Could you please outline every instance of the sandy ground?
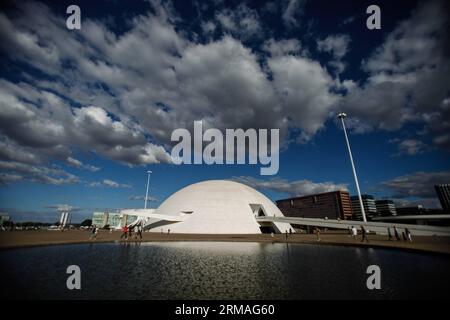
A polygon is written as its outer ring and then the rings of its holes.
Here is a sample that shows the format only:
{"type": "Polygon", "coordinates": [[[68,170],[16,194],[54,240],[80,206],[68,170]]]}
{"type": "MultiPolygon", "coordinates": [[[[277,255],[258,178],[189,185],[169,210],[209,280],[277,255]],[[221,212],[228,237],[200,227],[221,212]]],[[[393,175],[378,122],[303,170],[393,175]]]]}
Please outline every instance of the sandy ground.
{"type": "Polygon", "coordinates": [[[174,234],[144,233],[142,241],[133,239],[121,240],[121,231],[116,231],[112,232],[101,230],[98,234],[96,239],[90,239],[91,234],[90,231],[80,230],[67,230],[65,231],[24,231],[0,232],[0,249],[47,245],[66,244],[99,242],[134,241],[154,242],[169,241],[222,241],[245,242],[281,242],[334,245],[342,245],[395,248],[434,253],[441,253],[450,254],[450,237],[414,237],[413,243],[401,241],[389,241],[386,236],[370,235],[369,237],[370,243],[361,243],[361,235],[355,240],[343,233],[320,233],[321,241],[317,241],[316,235],[308,234],[297,234],[289,235],[287,240],[285,234],[277,234],[273,237],[269,234],[232,235],[234,234],[221,235],[199,234],[174,234]]]}

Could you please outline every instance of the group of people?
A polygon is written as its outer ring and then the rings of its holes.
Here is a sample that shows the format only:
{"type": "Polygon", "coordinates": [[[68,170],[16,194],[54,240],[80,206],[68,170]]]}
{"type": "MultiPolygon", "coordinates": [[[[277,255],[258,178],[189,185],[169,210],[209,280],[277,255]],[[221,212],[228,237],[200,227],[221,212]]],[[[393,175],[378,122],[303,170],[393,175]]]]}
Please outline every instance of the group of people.
{"type": "MultiPolygon", "coordinates": [[[[405,228],[403,232],[402,233],[402,237],[403,241],[413,242],[412,241],[412,237],[411,233],[408,228],[405,228]]],[[[396,241],[400,241],[401,240],[398,229],[397,229],[395,225],[393,228],[394,232],[394,236],[396,241]]],[[[393,240],[393,239],[390,228],[388,228],[388,237],[390,241],[393,240]]]]}
{"type": "MultiPolygon", "coordinates": [[[[143,236],[142,231],[143,233],[143,229],[141,224],[137,224],[133,227],[128,227],[130,226],[126,225],[122,228],[122,232],[121,239],[126,239],[124,240],[132,239],[134,235],[134,239],[137,240],[138,238],[142,240],[143,236]]],[[[99,229],[98,227],[94,225],[91,230],[90,238],[92,241],[92,239],[96,240],[97,238],[98,233],[99,229]]],[[[111,233],[112,229],[110,229],[111,233]]]]}
{"type": "MultiPolygon", "coordinates": [[[[286,228],[285,233],[285,238],[287,242],[288,239],[288,234],[291,235],[293,234],[293,232],[292,228],[289,228],[289,232],[286,228]]],[[[272,233],[272,238],[273,236],[273,231],[272,233]]]]}
{"type": "MultiPolygon", "coordinates": [[[[365,226],[361,226],[361,233],[362,237],[361,242],[369,242],[368,235],[368,230],[363,227],[365,226]]],[[[358,232],[355,226],[351,226],[353,227],[349,228],[349,234],[350,234],[352,238],[356,240],[358,232]]]]}
{"type": "MultiPolygon", "coordinates": [[[[403,242],[404,241],[412,242],[412,237],[411,233],[408,228],[407,229],[406,227],[402,233],[403,242]]],[[[368,232],[363,225],[362,227],[361,225],[361,236],[362,234],[361,242],[369,242],[368,236],[368,232]]],[[[350,234],[352,238],[356,240],[358,232],[355,226],[352,226],[349,230],[349,234],[350,234]]],[[[398,229],[397,229],[395,225],[393,228],[394,232],[394,236],[397,241],[401,240],[398,229]]],[[[393,238],[391,231],[392,230],[388,227],[387,229],[389,241],[390,240],[394,239],[393,238]]]]}
{"type": "Polygon", "coordinates": [[[125,225],[122,229],[122,232],[121,239],[126,239],[124,240],[132,239],[134,235],[134,239],[137,240],[139,236],[139,239],[142,240],[143,234],[142,236],[143,229],[141,224],[139,223],[135,225],[133,226],[135,227],[129,227],[126,223],[125,225]]]}

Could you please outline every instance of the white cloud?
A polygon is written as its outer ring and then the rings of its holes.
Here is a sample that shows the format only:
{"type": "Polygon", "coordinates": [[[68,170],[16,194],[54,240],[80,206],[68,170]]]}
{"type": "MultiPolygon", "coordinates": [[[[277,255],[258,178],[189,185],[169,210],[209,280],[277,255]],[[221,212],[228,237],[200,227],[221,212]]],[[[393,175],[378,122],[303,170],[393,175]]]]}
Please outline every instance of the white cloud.
{"type": "MultiPolygon", "coordinates": [[[[133,195],[128,198],[130,200],[141,201],[145,201],[145,196],[141,196],[133,195]]],[[[153,202],[158,201],[158,199],[154,197],[149,195],[147,198],[147,202],[153,202]]]]}
{"type": "Polygon", "coordinates": [[[273,73],[273,83],[282,102],[284,112],[291,117],[295,126],[301,128],[308,137],[313,136],[318,130],[322,128],[324,123],[329,116],[330,110],[335,106],[339,99],[338,95],[332,93],[330,89],[334,86],[334,81],[328,73],[322,68],[318,62],[303,57],[285,56],[268,59],[268,64],[273,73]]]}
{"type": "Polygon", "coordinates": [[[400,198],[417,197],[424,198],[432,198],[436,197],[434,186],[436,184],[440,184],[449,183],[450,179],[450,171],[441,171],[439,172],[416,172],[398,177],[382,182],[381,185],[388,188],[393,191],[393,198],[400,198]]]}
{"type": "Polygon", "coordinates": [[[66,160],[68,164],[74,167],[80,168],[88,170],[92,172],[96,172],[96,171],[100,170],[100,168],[87,164],[83,164],[80,160],[70,157],[69,156],[66,160]]]}
{"type": "Polygon", "coordinates": [[[317,40],[317,47],[319,51],[323,51],[332,54],[335,59],[338,60],[342,59],[348,51],[349,41],[350,43],[350,37],[347,35],[340,34],[336,35],[332,35],[328,36],[324,39],[320,40],[317,40]]]}
{"type": "Polygon", "coordinates": [[[388,142],[397,144],[398,150],[398,154],[396,155],[414,155],[422,153],[427,149],[427,147],[422,141],[415,139],[407,139],[403,140],[397,139],[393,139],[388,142]]]}
{"type": "Polygon", "coordinates": [[[435,136],[434,144],[449,149],[450,141],[446,133],[449,127],[447,122],[440,120],[448,118],[450,112],[440,107],[449,96],[450,88],[450,59],[448,59],[448,33],[449,17],[445,14],[447,6],[444,1],[435,0],[421,3],[412,13],[410,18],[400,22],[384,41],[362,65],[363,69],[369,73],[369,77],[366,83],[351,89],[342,101],[342,108],[354,117],[358,118],[360,123],[373,128],[385,130],[398,130],[408,123],[412,122],[424,124],[427,132],[435,136]]]}
{"type": "Polygon", "coordinates": [[[290,196],[300,196],[321,193],[334,191],[339,190],[347,190],[347,184],[337,184],[332,182],[328,182],[316,183],[309,180],[303,180],[289,181],[284,179],[278,178],[274,178],[267,180],[263,180],[245,176],[241,176],[239,177],[233,177],[232,180],[242,183],[257,189],[269,190],[288,194],[290,196]]]}
{"type": "Polygon", "coordinates": [[[285,26],[289,28],[294,27],[298,27],[300,23],[298,19],[298,17],[302,15],[303,11],[303,7],[306,1],[304,0],[283,0],[282,4],[283,8],[282,19],[285,26]]]}
{"type": "Polygon", "coordinates": [[[131,188],[131,186],[127,184],[122,184],[117,182],[110,179],[105,179],[101,181],[92,182],[87,185],[90,187],[100,187],[119,188],[131,188]]]}
{"type": "Polygon", "coordinates": [[[0,170],[7,172],[2,174],[0,184],[7,184],[20,181],[29,181],[37,183],[55,185],[75,184],[80,182],[80,178],[72,174],[57,167],[38,166],[15,162],[9,161],[0,161],[0,170]]]}
{"type": "Polygon", "coordinates": [[[298,54],[306,55],[306,51],[302,51],[301,42],[297,39],[282,39],[278,41],[272,38],[265,41],[262,48],[265,51],[271,54],[272,57],[288,55],[300,55],[298,54]]]}
{"type": "MultiPolygon", "coordinates": [[[[75,38],[61,22],[62,16],[54,13],[44,4],[20,1],[14,14],[0,13],[1,50],[13,62],[25,63],[47,76],[41,77],[24,72],[19,83],[0,78],[0,159],[44,168],[51,160],[67,161],[76,151],[90,152],[127,165],[143,165],[153,163],[169,163],[170,133],[177,128],[190,128],[195,120],[203,120],[206,126],[220,128],[279,128],[286,139],[289,128],[295,128],[301,141],[311,139],[330,117],[338,104],[350,114],[349,127],[361,132],[373,129],[398,130],[408,121],[424,122],[436,145],[450,146],[449,123],[438,119],[448,119],[449,109],[445,108],[450,79],[450,63],[445,58],[445,26],[448,22],[439,2],[425,3],[407,20],[399,24],[380,47],[362,65],[369,74],[368,82],[361,84],[349,79],[342,81],[333,78],[319,62],[314,60],[296,39],[269,39],[262,46],[271,56],[259,55],[241,42],[264,34],[258,12],[242,4],[233,11],[227,9],[217,13],[204,27],[212,31],[212,24],[228,31],[231,35],[206,43],[200,43],[174,26],[178,18],[172,6],[153,1],[154,13],[143,13],[130,19],[126,32],[117,35],[103,22],[84,17],[83,26],[75,38]],[[334,92],[336,87],[348,90],[346,98],[334,92]]],[[[342,59],[348,50],[348,39],[342,35],[332,35],[321,40],[320,47],[334,55],[329,64],[339,71],[343,69],[342,59]]],[[[290,26],[298,25],[303,8],[303,1],[285,1],[281,4],[284,22],[290,26]]]]}
{"type": "MultiPolygon", "coordinates": [[[[256,10],[254,10],[242,3],[232,10],[230,9],[224,9],[216,13],[215,18],[217,22],[224,30],[232,33],[233,35],[246,40],[252,37],[258,37],[262,36],[263,31],[260,22],[259,16],[256,10]]],[[[212,25],[204,25],[208,30],[212,30],[212,25]]]]}
{"type": "Polygon", "coordinates": [[[336,35],[332,35],[328,36],[324,39],[320,40],[317,40],[317,47],[319,51],[326,52],[330,53],[334,59],[327,63],[335,69],[337,74],[341,73],[345,70],[346,64],[342,60],[348,51],[350,40],[350,36],[342,34],[338,34],[336,35]]]}

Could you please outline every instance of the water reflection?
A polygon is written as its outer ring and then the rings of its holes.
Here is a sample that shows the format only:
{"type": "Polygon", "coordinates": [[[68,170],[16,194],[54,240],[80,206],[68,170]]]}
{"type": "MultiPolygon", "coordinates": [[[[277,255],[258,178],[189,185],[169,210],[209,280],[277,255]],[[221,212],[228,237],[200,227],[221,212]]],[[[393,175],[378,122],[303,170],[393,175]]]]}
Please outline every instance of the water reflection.
{"type": "Polygon", "coordinates": [[[450,261],[447,257],[422,255],[402,251],[331,246],[276,243],[185,242],[164,243],[130,243],[54,246],[12,250],[0,252],[0,271],[6,281],[1,285],[10,288],[7,296],[26,298],[138,299],[291,299],[314,298],[357,299],[398,298],[428,298],[439,295],[449,284],[448,270],[450,261]],[[67,265],[78,264],[82,271],[82,291],[68,291],[65,286],[67,265]],[[365,285],[367,277],[366,270],[369,264],[378,264],[382,271],[382,291],[368,291],[365,285]]]}

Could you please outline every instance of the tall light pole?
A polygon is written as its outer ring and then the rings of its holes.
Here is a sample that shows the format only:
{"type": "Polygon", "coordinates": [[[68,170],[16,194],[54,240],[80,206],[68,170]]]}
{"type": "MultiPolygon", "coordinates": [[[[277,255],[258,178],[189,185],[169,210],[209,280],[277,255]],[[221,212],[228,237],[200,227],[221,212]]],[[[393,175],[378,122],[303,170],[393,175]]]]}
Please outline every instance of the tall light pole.
{"type": "Polygon", "coordinates": [[[362,214],[363,222],[367,222],[363,203],[358,180],[356,171],[352,154],[348,137],[346,131],[346,129],[344,119],[345,118],[347,117],[346,113],[339,113],[337,118],[341,119],[342,124],[347,145],[351,163],[354,177],[358,196],[362,214]]]}
{"type": "Polygon", "coordinates": [[[148,193],[149,188],[150,174],[153,172],[151,171],[147,171],[148,175],[147,185],[146,190],[145,202],[144,209],[147,209],[147,205],[148,193]]]}

